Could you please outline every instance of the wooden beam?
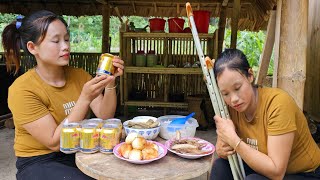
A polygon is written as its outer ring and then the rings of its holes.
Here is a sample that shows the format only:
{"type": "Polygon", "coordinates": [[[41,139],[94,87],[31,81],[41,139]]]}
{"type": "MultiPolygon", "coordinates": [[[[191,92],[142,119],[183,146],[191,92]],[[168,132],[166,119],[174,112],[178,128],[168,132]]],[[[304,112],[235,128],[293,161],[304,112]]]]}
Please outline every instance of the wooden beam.
{"type": "Polygon", "coordinates": [[[157,7],[156,3],[153,3],[155,11],[156,14],[157,12],[157,7]]]}
{"type": "Polygon", "coordinates": [[[110,9],[108,5],[104,4],[102,8],[102,32],[102,48],[101,52],[103,53],[105,52],[109,52],[110,50],[109,32],[110,26],[110,9]]]}
{"type": "Polygon", "coordinates": [[[282,0],[278,0],[277,2],[276,13],[276,19],[275,36],[274,53],[274,65],[273,76],[272,87],[277,87],[278,77],[278,68],[279,56],[280,46],[279,48],[280,42],[280,32],[281,20],[282,0]]]}
{"type": "Polygon", "coordinates": [[[240,0],[234,0],[233,5],[233,9],[231,23],[231,43],[230,47],[232,48],[236,48],[237,40],[237,36],[238,26],[240,10],[240,0]]]}
{"type": "Polygon", "coordinates": [[[222,6],[220,12],[219,22],[218,27],[219,25],[218,30],[218,45],[217,50],[218,50],[217,54],[220,54],[222,51],[224,39],[225,30],[226,20],[226,14],[227,4],[226,6],[222,6]]]}
{"type": "Polygon", "coordinates": [[[131,4],[132,4],[133,12],[136,13],[135,3],[132,1],[131,4]]]}
{"type": "Polygon", "coordinates": [[[306,68],[307,46],[308,12],[308,0],[293,1],[289,0],[282,0],[281,21],[281,28],[280,26],[281,35],[279,56],[278,77],[278,87],[288,92],[295,100],[300,109],[303,110],[304,91],[304,87],[306,78],[306,68]]]}
{"type": "Polygon", "coordinates": [[[274,10],[272,10],[270,14],[267,30],[266,39],[265,39],[263,51],[259,61],[260,63],[258,72],[256,77],[256,81],[255,84],[257,84],[261,85],[267,74],[268,69],[273,49],[275,37],[275,33],[276,17],[276,11],[274,10]]]}
{"type": "Polygon", "coordinates": [[[119,19],[122,24],[123,22],[123,20],[122,20],[120,12],[118,7],[114,7],[115,13],[116,11],[117,16],[119,19]]]}

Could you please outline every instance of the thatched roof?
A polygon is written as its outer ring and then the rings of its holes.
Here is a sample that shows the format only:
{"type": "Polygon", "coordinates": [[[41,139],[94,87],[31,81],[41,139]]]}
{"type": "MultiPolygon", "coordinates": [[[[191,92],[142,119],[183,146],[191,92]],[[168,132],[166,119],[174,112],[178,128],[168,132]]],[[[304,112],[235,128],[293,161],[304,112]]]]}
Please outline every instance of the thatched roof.
{"type": "MultiPolygon", "coordinates": [[[[59,14],[79,16],[86,15],[102,15],[102,6],[105,5],[111,9],[111,15],[117,16],[116,15],[115,7],[117,7],[121,16],[129,16],[134,15],[146,17],[152,16],[167,17],[186,16],[185,7],[186,0],[22,0],[18,1],[12,0],[2,0],[0,3],[0,13],[8,13],[27,14],[30,12],[41,9],[47,9],[59,14]]],[[[276,0],[241,0],[241,7],[239,25],[239,29],[245,29],[254,30],[265,29],[267,25],[267,21],[269,17],[269,10],[272,10],[276,4],[276,0]]],[[[211,13],[211,17],[218,17],[223,2],[228,2],[227,7],[227,17],[231,17],[232,14],[233,0],[189,0],[194,10],[200,9],[201,10],[209,10],[211,13]]]]}

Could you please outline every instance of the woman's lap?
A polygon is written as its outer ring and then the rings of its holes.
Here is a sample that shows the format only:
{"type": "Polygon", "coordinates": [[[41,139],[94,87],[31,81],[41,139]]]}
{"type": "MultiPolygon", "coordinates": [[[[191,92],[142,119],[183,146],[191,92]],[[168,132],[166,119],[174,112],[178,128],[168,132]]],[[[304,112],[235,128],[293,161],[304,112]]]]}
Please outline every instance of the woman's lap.
{"type": "Polygon", "coordinates": [[[93,179],[82,173],[76,166],[74,159],[74,155],[66,155],[62,153],[49,153],[51,154],[32,157],[26,158],[22,158],[18,157],[17,163],[16,163],[18,171],[16,176],[17,180],[22,180],[26,179],[27,180],[31,179],[36,180],[40,180],[44,179],[49,180],[57,180],[61,179],[65,180],[72,179],[82,180],[85,179],[93,179]]]}
{"type": "MultiPolygon", "coordinates": [[[[233,180],[232,174],[228,160],[222,159],[223,158],[219,158],[214,161],[211,173],[210,179],[213,180],[221,180],[219,179],[226,180],[233,180]]],[[[319,179],[319,174],[320,168],[318,168],[315,173],[305,173],[293,174],[289,174],[285,175],[284,180],[311,180],[319,179]]],[[[267,180],[268,178],[255,172],[248,166],[243,161],[245,171],[247,176],[246,176],[245,180],[267,180]]]]}

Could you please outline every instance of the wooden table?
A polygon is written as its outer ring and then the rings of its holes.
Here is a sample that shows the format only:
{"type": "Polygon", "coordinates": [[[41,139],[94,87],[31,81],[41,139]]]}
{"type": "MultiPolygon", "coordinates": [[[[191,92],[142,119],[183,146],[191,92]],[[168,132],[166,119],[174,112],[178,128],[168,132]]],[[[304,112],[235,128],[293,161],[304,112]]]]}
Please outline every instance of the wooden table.
{"type": "MultiPolygon", "coordinates": [[[[166,156],[156,161],[146,164],[140,165],[136,164],[132,164],[126,161],[119,159],[112,154],[101,154],[103,153],[85,154],[80,152],[76,153],[76,163],[79,169],[87,175],[96,179],[172,179],[176,180],[181,179],[209,179],[209,173],[211,169],[212,162],[213,156],[209,156],[203,157],[199,159],[191,160],[182,158],[168,151],[166,156]]],[[[159,137],[155,140],[163,144],[166,141],[159,137]]],[[[204,135],[197,136],[201,138],[201,136],[206,137],[212,131],[207,133],[201,133],[204,135]]],[[[213,142],[215,137],[211,137],[210,140],[206,139],[208,141],[213,142]]]]}

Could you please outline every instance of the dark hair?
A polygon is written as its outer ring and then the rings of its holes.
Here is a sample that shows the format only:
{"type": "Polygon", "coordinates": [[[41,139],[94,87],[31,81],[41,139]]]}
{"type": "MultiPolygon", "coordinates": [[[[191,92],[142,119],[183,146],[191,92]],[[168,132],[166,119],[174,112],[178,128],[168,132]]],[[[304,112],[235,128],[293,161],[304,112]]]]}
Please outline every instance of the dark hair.
{"type": "Polygon", "coordinates": [[[7,71],[11,71],[12,67],[11,66],[13,62],[15,65],[15,73],[17,73],[19,69],[20,65],[20,49],[23,49],[25,53],[30,53],[25,45],[30,41],[36,44],[40,44],[44,39],[46,35],[50,23],[57,19],[64,23],[67,28],[67,22],[61,17],[57,15],[52,12],[46,10],[42,10],[33,13],[29,16],[22,19],[20,27],[16,25],[17,21],[13,21],[11,24],[7,25],[3,31],[2,36],[2,42],[4,50],[4,53],[6,61],[7,71]]]}
{"type": "Polygon", "coordinates": [[[241,51],[237,49],[225,49],[218,57],[214,65],[214,73],[216,77],[220,75],[226,68],[228,69],[237,71],[242,74],[248,77],[250,76],[249,72],[250,66],[246,57],[244,53],[241,51]]]}

